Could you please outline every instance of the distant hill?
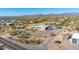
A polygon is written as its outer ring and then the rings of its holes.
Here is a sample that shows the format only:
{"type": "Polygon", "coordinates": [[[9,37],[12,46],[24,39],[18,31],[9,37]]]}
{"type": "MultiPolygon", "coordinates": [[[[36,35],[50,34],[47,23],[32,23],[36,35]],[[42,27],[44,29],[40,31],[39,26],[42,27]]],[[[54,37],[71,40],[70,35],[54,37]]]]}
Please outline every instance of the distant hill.
{"type": "Polygon", "coordinates": [[[79,13],[73,12],[71,13],[67,13],[55,14],[47,14],[49,15],[52,16],[50,15],[55,16],[79,16],[79,13]]]}
{"type": "Polygon", "coordinates": [[[38,17],[45,16],[79,16],[79,13],[75,12],[70,12],[72,13],[66,13],[56,14],[50,13],[52,14],[43,14],[31,15],[26,15],[14,16],[0,16],[0,18],[9,18],[22,17],[27,17],[32,16],[30,17],[35,16],[40,16],[38,17]]]}
{"type": "Polygon", "coordinates": [[[77,16],[75,15],[79,16],[79,13],[71,12],[73,13],[69,13],[57,14],[60,15],[70,15],[73,16],[71,15],[77,16]]]}

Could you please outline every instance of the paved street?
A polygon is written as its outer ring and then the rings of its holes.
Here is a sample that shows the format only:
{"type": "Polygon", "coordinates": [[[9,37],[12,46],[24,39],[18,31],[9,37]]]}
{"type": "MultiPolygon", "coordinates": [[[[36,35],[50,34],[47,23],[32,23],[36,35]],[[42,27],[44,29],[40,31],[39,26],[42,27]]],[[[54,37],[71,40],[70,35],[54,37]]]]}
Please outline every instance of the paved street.
{"type": "Polygon", "coordinates": [[[18,50],[25,50],[27,49],[23,47],[12,42],[5,39],[1,37],[0,38],[0,43],[2,43],[7,46],[11,48],[11,49],[18,50]]]}

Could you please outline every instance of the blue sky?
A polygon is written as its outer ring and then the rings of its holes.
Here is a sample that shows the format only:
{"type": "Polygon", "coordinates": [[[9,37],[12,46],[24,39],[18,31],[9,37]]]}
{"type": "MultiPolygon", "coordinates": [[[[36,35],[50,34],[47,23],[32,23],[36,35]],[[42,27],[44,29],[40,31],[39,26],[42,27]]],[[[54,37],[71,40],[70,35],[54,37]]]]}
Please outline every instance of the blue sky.
{"type": "Polygon", "coordinates": [[[25,15],[29,15],[42,14],[46,14],[55,13],[53,14],[65,13],[78,12],[79,14],[79,8],[0,8],[0,16],[14,16],[25,15]]]}

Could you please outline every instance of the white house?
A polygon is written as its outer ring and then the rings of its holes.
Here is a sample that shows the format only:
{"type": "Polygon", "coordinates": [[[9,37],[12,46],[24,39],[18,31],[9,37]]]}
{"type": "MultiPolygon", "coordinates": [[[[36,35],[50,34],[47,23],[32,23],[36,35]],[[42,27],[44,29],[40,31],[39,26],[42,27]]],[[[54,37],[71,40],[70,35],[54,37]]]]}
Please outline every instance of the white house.
{"type": "Polygon", "coordinates": [[[75,44],[79,44],[79,33],[73,33],[70,39],[69,40],[70,42],[75,44]]]}
{"type": "Polygon", "coordinates": [[[1,25],[8,25],[8,26],[15,23],[13,22],[0,22],[1,25]]]}
{"type": "Polygon", "coordinates": [[[40,30],[40,31],[44,31],[46,28],[47,27],[50,25],[46,25],[38,24],[34,24],[33,27],[33,29],[40,30]]]}

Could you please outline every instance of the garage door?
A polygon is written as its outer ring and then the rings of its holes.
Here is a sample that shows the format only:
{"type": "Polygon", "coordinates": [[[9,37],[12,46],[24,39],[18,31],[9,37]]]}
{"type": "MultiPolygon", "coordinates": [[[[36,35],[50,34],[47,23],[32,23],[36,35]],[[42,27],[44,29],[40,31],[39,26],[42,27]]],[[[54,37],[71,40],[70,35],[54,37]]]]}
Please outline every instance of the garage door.
{"type": "Polygon", "coordinates": [[[77,39],[73,39],[72,42],[73,43],[77,44],[77,39]]]}

